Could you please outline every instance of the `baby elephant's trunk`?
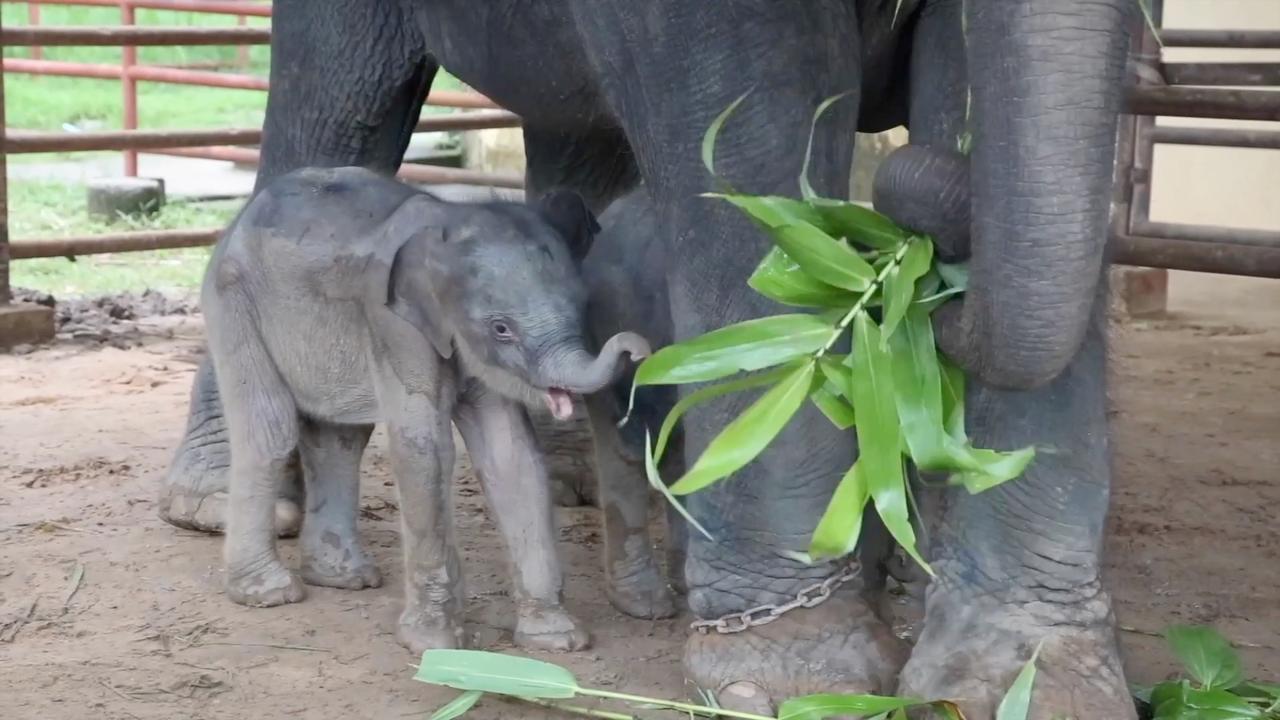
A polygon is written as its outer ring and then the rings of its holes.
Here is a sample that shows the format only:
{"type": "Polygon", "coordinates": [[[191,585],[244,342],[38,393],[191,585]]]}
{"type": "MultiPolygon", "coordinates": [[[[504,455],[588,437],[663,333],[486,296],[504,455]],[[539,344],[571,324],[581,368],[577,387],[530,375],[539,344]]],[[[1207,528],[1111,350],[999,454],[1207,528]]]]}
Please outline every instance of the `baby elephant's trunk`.
{"type": "Polygon", "coordinates": [[[649,356],[649,342],[635,333],[619,333],[609,339],[600,350],[600,355],[593,356],[582,347],[558,358],[554,367],[547,369],[548,387],[583,395],[601,391],[621,377],[628,357],[637,363],[649,356]]]}

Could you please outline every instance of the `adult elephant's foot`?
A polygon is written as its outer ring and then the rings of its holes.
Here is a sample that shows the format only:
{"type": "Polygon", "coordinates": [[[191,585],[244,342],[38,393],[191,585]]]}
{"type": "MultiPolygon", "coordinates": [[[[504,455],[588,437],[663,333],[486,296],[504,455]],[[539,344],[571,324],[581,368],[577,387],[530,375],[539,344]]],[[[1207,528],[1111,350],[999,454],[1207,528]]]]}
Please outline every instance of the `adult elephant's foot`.
{"type": "MultiPolygon", "coordinates": [[[[176,527],[203,532],[220,533],[224,532],[229,480],[230,454],[227,433],[211,365],[207,360],[201,364],[193,383],[187,426],[179,447],[164,479],[157,510],[161,519],[176,527]]],[[[299,532],[303,515],[303,490],[300,471],[296,460],[291,466],[286,483],[276,504],[276,524],[278,535],[291,538],[299,532]]]]}
{"type": "Polygon", "coordinates": [[[1019,672],[1039,645],[1029,720],[1051,720],[1055,718],[1094,718],[1110,720],[1128,720],[1136,717],[1136,710],[1124,678],[1107,599],[1100,592],[1087,601],[1072,606],[1063,618],[1063,610],[1048,603],[1007,607],[988,600],[963,602],[940,595],[930,597],[925,627],[901,676],[900,694],[928,699],[946,699],[955,702],[969,720],[990,720],[1019,672]]]}
{"type": "Polygon", "coordinates": [[[685,676],[701,690],[711,692],[723,708],[772,716],[778,704],[792,697],[821,692],[882,694],[891,690],[906,654],[905,648],[853,590],[835,595],[818,607],[793,609],[772,622],[732,634],[694,634],[687,642],[684,660],[685,676]]]}
{"type": "MultiPolygon", "coordinates": [[[[161,519],[177,527],[196,531],[221,534],[225,528],[225,515],[228,499],[227,492],[221,491],[205,494],[197,492],[187,492],[182,488],[167,486],[160,502],[159,513],[161,519]]],[[[301,527],[303,515],[298,503],[292,500],[281,498],[275,502],[275,522],[278,537],[295,537],[301,527]]]]}

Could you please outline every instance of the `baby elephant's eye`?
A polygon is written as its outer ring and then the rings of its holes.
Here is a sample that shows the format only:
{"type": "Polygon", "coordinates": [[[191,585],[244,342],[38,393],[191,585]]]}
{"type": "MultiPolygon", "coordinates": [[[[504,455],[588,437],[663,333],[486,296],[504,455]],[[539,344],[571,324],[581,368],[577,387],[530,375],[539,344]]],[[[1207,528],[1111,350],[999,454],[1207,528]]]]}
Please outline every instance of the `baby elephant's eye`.
{"type": "Polygon", "coordinates": [[[490,329],[495,338],[500,341],[508,342],[514,340],[514,332],[510,324],[504,320],[494,320],[490,322],[490,329]]]}

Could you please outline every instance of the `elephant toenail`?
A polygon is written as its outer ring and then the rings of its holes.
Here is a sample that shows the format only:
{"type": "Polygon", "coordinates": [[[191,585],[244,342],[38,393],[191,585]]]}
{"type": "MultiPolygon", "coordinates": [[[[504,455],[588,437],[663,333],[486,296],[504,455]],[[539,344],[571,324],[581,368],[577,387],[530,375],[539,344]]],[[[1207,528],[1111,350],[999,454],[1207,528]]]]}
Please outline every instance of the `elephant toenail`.
{"type": "Polygon", "coordinates": [[[764,714],[772,714],[772,707],[768,695],[760,685],[749,681],[737,681],[727,685],[720,691],[718,699],[724,708],[737,711],[764,714]]]}

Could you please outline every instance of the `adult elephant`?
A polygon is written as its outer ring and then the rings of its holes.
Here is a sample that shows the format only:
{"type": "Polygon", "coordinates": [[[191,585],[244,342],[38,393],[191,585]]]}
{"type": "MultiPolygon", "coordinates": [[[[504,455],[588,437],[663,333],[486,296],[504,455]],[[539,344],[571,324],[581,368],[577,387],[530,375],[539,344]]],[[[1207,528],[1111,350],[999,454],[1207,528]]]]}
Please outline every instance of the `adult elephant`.
{"type": "MultiPolygon", "coordinates": [[[[561,185],[580,190],[597,212],[643,177],[659,213],[675,335],[684,338],[778,309],[743,288],[767,241],[731,207],[697,197],[713,183],[698,158],[701,137],[714,116],[747,90],[755,91],[723,130],[717,150],[717,170],[744,192],[794,194],[811,114],[822,99],[849,92],[817,126],[810,177],[818,193],[842,197],[847,188],[855,127],[869,132],[908,123],[913,148],[887,161],[881,200],[905,222],[949,241],[952,251],[972,245],[969,293],[937,314],[943,349],[969,373],[968,423],[977,444],[1001,449],[1033,443],[1045,449],[1022,479],[974,497],[955,491],[942,496],[929,552],[937,575],[927,592],[925,625],[907,659],[867,598],[877,574],[844,584],[829,600],[734,634],[691,634],[683,661],[688,678],[730,706],[763,709],[785,696],[822,690],[894,691],[959,699],[970,718],[988,717],[1021,664],[1042,644],[1032,717],[1127,718],[1133,714],[1117,653],[1109,599],[1101,587],[1099,557],[1109,489],[1101,283],[1114,147],[1132,0],[729,0],[396,1],[276,0],[272,64],[260,183],[302,165],[364,165],[391,174],[399,164],[426,91],[441,66],[524,118],[530,195],[561,185]],[[968,126],[973,151],[966,160],[951,153],[968,126]]],[[[798,591],[840,573],[839,563],[805,565],[794,560],[856,451],[853,438],[806,408],[766,454],[726,483],[689,497],[689,508],[718,540],[692,539],[685,570],[690,608],[702,620],[795,598],[798,591]]],[[[215,386],[206,368],[196,379],[189,427],[170,477],[169,520],[190,525],[226,466],[215,386]]],[[[686,423],[686,446],[694,453],[744,405],[740,398],[694,410],[686,423]]]]}

